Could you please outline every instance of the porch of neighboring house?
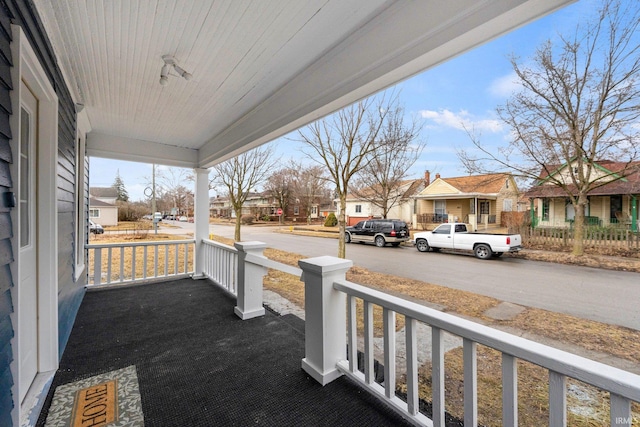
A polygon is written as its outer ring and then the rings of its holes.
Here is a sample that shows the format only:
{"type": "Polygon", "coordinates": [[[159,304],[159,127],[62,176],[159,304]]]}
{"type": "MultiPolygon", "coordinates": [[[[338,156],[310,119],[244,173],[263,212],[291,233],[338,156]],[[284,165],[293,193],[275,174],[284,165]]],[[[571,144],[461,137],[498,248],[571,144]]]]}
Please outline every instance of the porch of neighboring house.
{"type": "MultiPolygon", "coordinates": [[[[585,214],[585,225],[591,227],[618,228],[634,232],[638,232],[638,223],[640,216],[638,212],[638,195],[617,195],[589,196],[585,214]]],[[[533,198],[531,204],[532,225],[539,227],[572,228],[575,216],[575,211],[569,200],[561,197],[533,198]]]]}
{"type": "Polygon", "coordinates": [[[209,425],[213,422],[226,425],[387,425],[456,426],[462,424],[445,413],[445,357],[452,334],[461,342],[464,356],[464,425],[477,425],[479,403],[476,347],[483,344],[502,353],[502,389],[503,425],[517,425],[518,403],[519,360],[528,361],[549,370],[549,425],[566,425],[567,379],[574,378],[596,387],[610,396],[611,419],[632,419],[631,403],[640,401],[640,380],[639,376],[347,281],[344,274],[352,265],[351,261],[327,256],[302,260],[297,268],[268,259],[262,253],[267,245],[260,242],[235,243],[233,247],[205,239],[168,242],[89,244],[89,289],[81,307],[74,328],[37,424],[44,425],[57,386],[134,365],[145,425],[209,425]],[[268,268],[301,277],[305,291],[305,320],[290,314],[279,316],[264,308],[263,278],[268,268]],[[426,350],[431,356],[432,395],[420,400],[418,374],[426,350]],[[382,338],[374,336],[374,308],[382,308],[382,338]],[[404,332],[396,331],[396,316],[404,316],[404,332]],[[406,395],[396,392],[401,377],[406,383],[406,395]],[[428,326],[430,340],[417,331],[428,326]]]}
{"type": "Polygon", "coordinates": [[[451,222],[463,222],[472,225],[473,229],[485,231],[495,229],[499,229],[502,227],[497,208],[497,203],[496,199],[484,198],[461,198],[439,199],[427,199],[424,198],[416,200],[418,203],[418,213],[415,214],[414,223],[414,228],[426,230],[431,230],[441,224],[451,222]],[[474,212],[478,212],[477,216],[474,212]]]}

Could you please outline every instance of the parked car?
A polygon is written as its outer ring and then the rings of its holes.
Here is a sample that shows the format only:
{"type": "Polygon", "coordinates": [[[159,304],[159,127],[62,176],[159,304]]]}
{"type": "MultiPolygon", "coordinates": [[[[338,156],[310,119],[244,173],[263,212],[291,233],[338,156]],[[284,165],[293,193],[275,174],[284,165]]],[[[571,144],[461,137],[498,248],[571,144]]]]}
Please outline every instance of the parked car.
{"type": "Polygon", "coordinates": [[[409,240],[410,236],[408,225],[404,221],[397,219],[371,219],[358,222],[356,225],[347,227],[345,231],[345,243],[355,242],[366,243],[373,243],[379,247],[384,247],[388,242],[393,246],[397,246],[401,243],[409,240]]]}
{"type": "Polygon", "coordinates": [[[178,219],[177,220],[181,222],[187,222],[188,220],[189,219],[185,216],[180,216],[176,218],[178,219]]]}
{"type": "Polygon", "coordinates": [[[463,223],[447,223],[437,227],[432,231],[415,233],[414,240],[416,248],[421,252],[427,252],[431,249],[438,251],[441,249],[452,249],[473,251],[474,255],[480,259],[487,259],[493,257],[499,257],[505,252],[516,252],[522,249],[521,242],[522,242],[520,234],[504,234],[472,233],[468,232],[467,225],[463,223]]]}
{"type": "Polygon", "coordinates": [[[98,234],[102,234],[104,233],[104,229],[100,224],[94,223],[94,222],[90,220],[90,225],[89,230],[91,233],[98,234]]]}

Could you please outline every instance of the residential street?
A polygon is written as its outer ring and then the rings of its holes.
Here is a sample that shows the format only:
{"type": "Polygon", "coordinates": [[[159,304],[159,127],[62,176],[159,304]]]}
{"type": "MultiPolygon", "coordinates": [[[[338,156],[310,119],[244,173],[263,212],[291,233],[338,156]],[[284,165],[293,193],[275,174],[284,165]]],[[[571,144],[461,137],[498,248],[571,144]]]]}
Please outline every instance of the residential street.
{"type": "MultiPolygon", "coordinates": [[[[438,253],[420,253],[412,246],[378,248],[372,245],[349,244],[347,248],[347,258],[353,260],[354,264],[374,271],[420,280],[431,283],[472,292],[525,306],[534,307],[640,330],[640,310],[637,305],[640,300],[640,274],[542,262],[507,257],[482,261],[470,255],[438,253]]],[[[242,231],[243,240],[263,241],[270,247],[297,253],[311,257],[337,254],[337,244],[335,239],[301,236],[274,232],[277,228],[243,226],[242,231]]],[[[233,237],[233,226],[211,225],[211,232],[224,237],[233,237]]],[[[180,227],[192,229],[194,224],[179,223],[180,227]]]]}

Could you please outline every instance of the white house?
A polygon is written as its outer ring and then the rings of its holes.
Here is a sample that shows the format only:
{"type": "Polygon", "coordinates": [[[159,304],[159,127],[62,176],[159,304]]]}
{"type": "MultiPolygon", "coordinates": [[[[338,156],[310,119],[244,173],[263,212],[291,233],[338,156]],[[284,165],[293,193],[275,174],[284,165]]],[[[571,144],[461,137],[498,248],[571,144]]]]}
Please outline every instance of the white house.
{"type": "MultiPolygon", "coordinates": [[[[428,183],[428,171],[423,179],[407,180],[400,183],[396,189],[390,193],[389,203],[390,207],[386,216],[387,218],[400,219],[410,224],[412,223],[415,203],[412,197],[416,194],[423,190],[428,183]]],[[[381,218],[383,215],[382,202],[375,202],[376,192],[371,189],[364,189],[357,194],[353,193],[347,195],[345,212],[347,225],[352,225],[364,219],[373,218],[381,218]]],[[[337,204],[339,213],[339,202],[337,204]]]]}

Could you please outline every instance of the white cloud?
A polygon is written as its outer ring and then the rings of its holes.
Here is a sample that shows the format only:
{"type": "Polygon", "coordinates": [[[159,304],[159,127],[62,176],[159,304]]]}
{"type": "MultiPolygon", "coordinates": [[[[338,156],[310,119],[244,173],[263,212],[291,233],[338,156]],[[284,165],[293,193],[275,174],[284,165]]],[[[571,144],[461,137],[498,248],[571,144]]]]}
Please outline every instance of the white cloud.
{"type": "Polygon", "coordinates": [[[499,120],[491,119],[481,119],[473,117],[469,112],[462,110],[457,113],[445,109],[440,111],[426,110],[420,111],[421,117],[433,122],[438,125],[464,131],[465,129],[469,131],[486,131],[494,133],[501,132],[503,128],[502,124],[499,120]]]}
{"type": "Polygon", "coordinates": [[[512,72],[504,76],[494,79],[488,88],[488,92],[493,96],[504,98],[506,98],[510,96],[521,88],[516,74],[513,70],[512,72]]]}

